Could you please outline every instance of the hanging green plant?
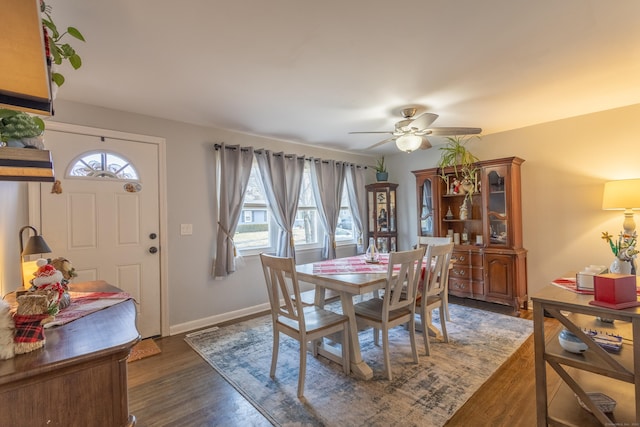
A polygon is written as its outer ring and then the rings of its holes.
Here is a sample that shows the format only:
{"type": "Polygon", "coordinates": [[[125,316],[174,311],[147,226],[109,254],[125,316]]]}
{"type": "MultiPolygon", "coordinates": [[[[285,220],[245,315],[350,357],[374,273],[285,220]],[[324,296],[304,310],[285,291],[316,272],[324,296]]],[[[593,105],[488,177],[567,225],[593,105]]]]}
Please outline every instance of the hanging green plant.
{"type": "MultiPolygon", "coordinates": [[[[51,14],[52,8],[42,0],[40,1],[41,8],[42,20],[48,41],[47,53],[51,58],[53,63],[57,65],[61,65],[63,60],[67,60],[74,69],[79,69],[82,65],[82,60],[73,47],[69,43],[63,42],[63,38],[68,35],[85,43],[85,39],[79,30],[74,27],[67,27],[66,31],[61,34],[53,20],[51,14]]],[[[65,81],[64,75],[56,71],[52,71],[52,80],[59,88],[65,81]]]]}

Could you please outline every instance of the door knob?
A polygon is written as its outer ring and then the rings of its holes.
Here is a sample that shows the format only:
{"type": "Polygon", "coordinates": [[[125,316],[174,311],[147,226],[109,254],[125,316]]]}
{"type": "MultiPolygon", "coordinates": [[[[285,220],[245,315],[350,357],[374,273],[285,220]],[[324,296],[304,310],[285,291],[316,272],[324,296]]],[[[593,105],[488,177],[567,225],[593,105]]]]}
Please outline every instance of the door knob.
{"type": "Polygon", "coordinates": [[[157,238],[157,234],[155,233],[151,233],[150,235],[149,233],[149,237],[152,241],[153,240],[157,238]]]}
{"type": "Polygon", "coordinates": [[[158,248],[154,246],[153,246],[149,248],[149,252],[152,254],[154,254],[158,252],[158,248]]]}

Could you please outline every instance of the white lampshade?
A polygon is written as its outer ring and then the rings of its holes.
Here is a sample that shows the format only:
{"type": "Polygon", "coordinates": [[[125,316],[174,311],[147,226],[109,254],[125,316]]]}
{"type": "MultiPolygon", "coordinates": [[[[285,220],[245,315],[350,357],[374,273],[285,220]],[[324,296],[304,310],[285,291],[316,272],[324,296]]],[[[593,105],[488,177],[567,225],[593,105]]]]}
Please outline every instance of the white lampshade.
{"type": "Polygon", "coordinates": [[[419,148],[422,144],[422,137],[417,135],[411,134],[403,135],[396,139],[396,144],[398,148],[402,151],[409,153],[419,148]]]}
{"type": "Polygon", "coordinates": [[[630,179],[628,180],[612,181],[605,183],[604,190],[602,208],[605,210],[611,210],[640,209],[640,179],[630,179]]]}
{"type": "Polygon", "coordinates": [[[605,183],[603,196],[602,209],[607,210],[625,210],[625,219],[623,225],[626,234],[631,234],[635,229],[635,224],[632,211],[640,209],[640,179],[631,179],[627,180],[612,181],[605,183]]]}

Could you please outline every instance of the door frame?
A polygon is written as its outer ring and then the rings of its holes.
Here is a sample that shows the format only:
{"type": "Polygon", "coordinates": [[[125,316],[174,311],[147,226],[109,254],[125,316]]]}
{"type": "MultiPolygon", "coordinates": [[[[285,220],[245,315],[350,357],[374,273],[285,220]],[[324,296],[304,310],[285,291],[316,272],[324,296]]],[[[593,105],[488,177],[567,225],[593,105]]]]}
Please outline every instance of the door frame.
{"type": "MultiPolygon", "coordinates": [[[[158,148],[158,168],[159,222],[160,270],[160,308],[161,336],[170,336],[168,290],[168,213],[168,207],[166,193],[166,138],[96,128],[59,122],[47,122],[47,129],[63,132],[98,137],[127,140],[137,142],[156,144],[158,148]]],[[[28,207],[29,223],[41,229],[40,217],[41,211],[40,183],[30,182],[28,186],[28,207]]],[[[59,168],[57,174],[65,173],[59,168]]]]}

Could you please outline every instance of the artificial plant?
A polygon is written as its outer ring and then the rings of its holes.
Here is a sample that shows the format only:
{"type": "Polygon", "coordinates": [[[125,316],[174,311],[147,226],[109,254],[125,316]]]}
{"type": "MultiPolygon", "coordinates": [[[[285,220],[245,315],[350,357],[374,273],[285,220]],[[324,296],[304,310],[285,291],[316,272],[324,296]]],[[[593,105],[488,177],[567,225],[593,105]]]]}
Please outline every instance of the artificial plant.
{"type": "MultiPolygon", "coordinates": [[[[47,53],[56,65],[61,65],[63,60],[67,60],[73,68],[77,70],[83,65],[80,57],[72,46],[62,40],[67,34],[75,39],[85,42],[84,37],[79,30],[74,27],[67,27],[66,32],[60,33],[56,25],[53,21],[51,14],[52,8],[42,0],[40,3],[42,17],[41,17],[48,42],[47,53]]],[[[62,74],[56,71],[52,71],[52,80],[59,88],[66,81],[62,74]]]]}

